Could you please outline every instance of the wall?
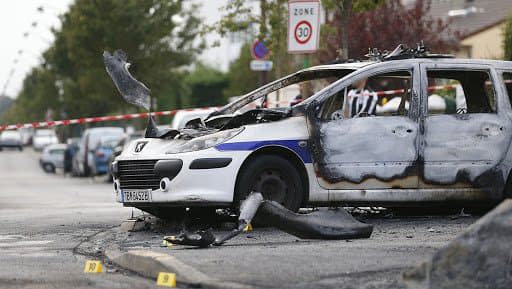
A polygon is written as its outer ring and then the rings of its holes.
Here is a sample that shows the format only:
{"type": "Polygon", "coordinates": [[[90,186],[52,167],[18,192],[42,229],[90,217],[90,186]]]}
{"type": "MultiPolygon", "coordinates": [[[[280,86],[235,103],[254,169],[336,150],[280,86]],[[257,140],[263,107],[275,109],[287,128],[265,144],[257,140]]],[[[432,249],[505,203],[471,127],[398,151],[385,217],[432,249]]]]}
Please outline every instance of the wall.
{"type": "Polygon", "coordinates": [[[460,44],[461,48],[456,54],[457,57],[468,58],[502,59],[504,54],[502,45],[503,39],[503,29],[504,23],[500,23],[487,29],[463,39],[460,44]]]}

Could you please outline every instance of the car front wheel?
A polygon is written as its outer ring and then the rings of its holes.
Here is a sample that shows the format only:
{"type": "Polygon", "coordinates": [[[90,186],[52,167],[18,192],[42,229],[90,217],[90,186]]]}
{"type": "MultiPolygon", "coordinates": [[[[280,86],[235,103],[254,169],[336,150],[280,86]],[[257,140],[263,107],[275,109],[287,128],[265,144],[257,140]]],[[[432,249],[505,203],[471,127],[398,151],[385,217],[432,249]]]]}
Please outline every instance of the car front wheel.
{"type": "Polygon", "coordinates": [[[245,199],[250,192],[255,191],[262,193],[265,199],[275,201],[292,211],[298,211],[304,199],[305,193],[302,179],[298,170],[289,160],[277,155],[261,155],[255,157],[244,167],[239,176],[235,194],[235,205],[239,205],[240,201],[245,199]]]}
{"type": "Polygon", "coordinates": [[[55,173],[55,168],[52,164],[46,163],[44,165],[43,163],[43,168],[46,173],[55,173]]]}

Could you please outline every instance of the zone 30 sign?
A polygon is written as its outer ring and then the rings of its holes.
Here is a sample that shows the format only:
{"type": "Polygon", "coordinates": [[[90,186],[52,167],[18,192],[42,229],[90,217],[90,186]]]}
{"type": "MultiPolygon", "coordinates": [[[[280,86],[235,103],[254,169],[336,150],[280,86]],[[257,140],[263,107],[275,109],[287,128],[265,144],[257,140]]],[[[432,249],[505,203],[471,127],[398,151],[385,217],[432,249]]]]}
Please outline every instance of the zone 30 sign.
{"type": "Polygon", "coordinates": [[[320,27],[319,23],[320,17],[320,2],[317,0],[290,0],[288,4],[289,8],[288,35],[288,51],[291,53],[303,53],[314,52],[318,49],[320,27]]]}

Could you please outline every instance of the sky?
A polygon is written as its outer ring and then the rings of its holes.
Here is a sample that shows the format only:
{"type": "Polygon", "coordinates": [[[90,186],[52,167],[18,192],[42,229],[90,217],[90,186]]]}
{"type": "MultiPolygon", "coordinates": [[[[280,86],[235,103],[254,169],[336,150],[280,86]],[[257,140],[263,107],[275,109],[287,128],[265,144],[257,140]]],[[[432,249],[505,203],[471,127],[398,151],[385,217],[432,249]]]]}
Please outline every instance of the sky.
{"type": "Polygon", "coordinates": [[[1,44],[0,63],[0,95],[5,90],[5,94],[12,97],[16,95],[20,89],[24,76],[29,72],[31,68],[41,63],[41,53],[50,46],[53,38],[50,28],[58,28],[60,22],[58,16],[67,10],[71,0],[55,0],[51,1],[33,0],[18,0],[16,1],[2,1],[0,5],[0,33],[4,40],[1,44]],[[38,7],[43,7],[43,12],[38,12],[38,7]],[[36,26],[31,25],[36,22],[36,26]]]}
{"type": "MultiPolygon", "coordinates": [[[[41,55],[51,44],[53,40],[51,28],[60,28],[60,22],[58,16],[66,12],[73,0],[54,0],[50,1],[36,0],[19,0],[15,1],[0,1],[0,33],[5,41],[1,44],[0,63],[0,96],[4,90],[6,95],[15,98],[21,88],[24,77],[31,69],[41,63],[41,55]],[[38,7],[43,7],[43,12],[38,11],[38,7]]],[[[238,56],[241,43],[234,43],[226,39],[222,39],[220,47],[209,48],[200,56],[201,60],[212,66],[225,71],[232,60],[238,56]]],[[[201,4],[200,16],[207,23],[214,23],[220,16],[221,7],[225,4],[225,0],[212,0],[206,1],[192,0],[201,4]]],[[[219,38],[214,35],[206,37],[207,43],[212,43],[219,38]]]]}

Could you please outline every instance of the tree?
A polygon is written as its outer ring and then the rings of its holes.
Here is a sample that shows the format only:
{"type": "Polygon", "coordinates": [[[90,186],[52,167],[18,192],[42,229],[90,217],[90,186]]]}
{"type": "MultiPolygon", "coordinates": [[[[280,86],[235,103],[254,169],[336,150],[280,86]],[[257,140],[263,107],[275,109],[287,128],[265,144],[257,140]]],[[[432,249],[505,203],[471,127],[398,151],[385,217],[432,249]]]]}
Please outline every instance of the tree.
{"type": "Polygon", "coordinates": [[[198,62],[195,69],[190,74],[186,76],[185,81],[188,91],[185,105],[189,107],[195,107],[216,106],[225,104],[226,100],[223,94],[223,90],[227,87],[227,78],[222,72],[210,67],[204,65],[198,62]]]}
{"type": "Polygon", "coordinates": [[[322,3],[325,9],[330,10],[334,8],[338,14],[340,18],[341,25],[339,28],[340,34],[341,46],[340,55],[341,59],[348,59],[349,49],[349,32],[351,24],[350,22],[351,18],[353,12],[362,12],[374,9],[384,3],[386,1],[380,0],[323,0],[322,3]]]}
{"type": "Polygon", "coordinates": [[[503,33],[504,33],[503,47],[504,49],[504,59],[507,60],[512,60],[512,13],[508,18],[505,25],[503,33]]]}
{"type": "MultiPolygon", "coordinates": [[[[430,1],[415,1],[413,5],[407,6],[401,4],[400,0],[390,0],[373,10],[369,10],[364,12],[354,13],[351,17],[348,33],[349,50],[347,56],[356,59],[364,57],[370,47],[376,47],[383,50],[393,50],[400,42],[410,46],[414,46],[421,40],[434,51],[441,52],[448,52],[457,49],[459,32],[450,30],[449,22],[439,19],[432,18],[428,13],[430,9],[430,1]]],[[[340,29],[330,29],[322,38],[323,47],[319,54],[320,62],[330,62],[339,56],[337,51],[340,47],[342,37],[340,29]]],[[[340,12],[336,12],[333,18],[327,21],[326,26],[333,28],[341,27],[343,22],[340,12]]]]}
{"type": "Polygon", "coordinates": [[[206,28],[204,33],[215,31],[224,37],[227,33],[243,31],[254,34],[254,38],[261,40],[269,47],[270,53],[269,59],[274,62],[274,68],[271,74],[271,79],[277,78],[296,70],[297,66],[294,55],[288,54],[287,47],[287,21],[288,17],[287,0],[259,0],[260,14],[253,13],[254,2],[241,0],[229,0],[227,5],[222,10],[226,12],[217,23],[206,28]],[[253,28],[256,26],[258,28],[256,33],[253,28]]]}
{"type": "Polygon", "coordinates": [[[258,73],[250,69],[250,62],[252,58],[250,51],[251,47],[251,43],[245,43],[241,48],[239,57],[235,60],[229,65],[229,69],[227,75],[228,85],[223,93],[226,98],[229,97],[242,95],[255,89],[259,86],[258,80],[258,73]]]}
{"type": "Polygon", "coordinates": [[[123,101],[107,74],[102,59],[102,51],[109,50],[124,49],[132,65],[130,70],[134,76],[150,87],[152,96],[158,99],[162,99],[161,104],[181,105],[180,85],[185,75],[180,68],[191,64],[203,47],[202,42],[197,40],[201,20],[195,16],[196,6],[190,5],[184,6],[183,0],[76,0],[61,18],[61,30],[54,30],[55,40],[51,47],[43,54],[44,63],[27,76],[22,90],[13,109],[26,120],[40,119],[42,111],[49,105],[64,112],[70,117],[80,117],[136,110],[123,101]],[[38,87],[52,87],[56,92],[47,90],[43,93],[38,92],[38,87]]]}
{"type": "Polygon", "coordinates": [[[52,71],[44,67],[37,67],[32,69],[23,81],[22,88],[14,104],[7,112],[3,118],[3,120],[11,122],[21,122],[29,120],[41,120],[45,118],[46,112],[50,109],[54,111],[58,110],[60,105],[58,89],[55,84],[56,80],[55,76],[52,71]]]}

